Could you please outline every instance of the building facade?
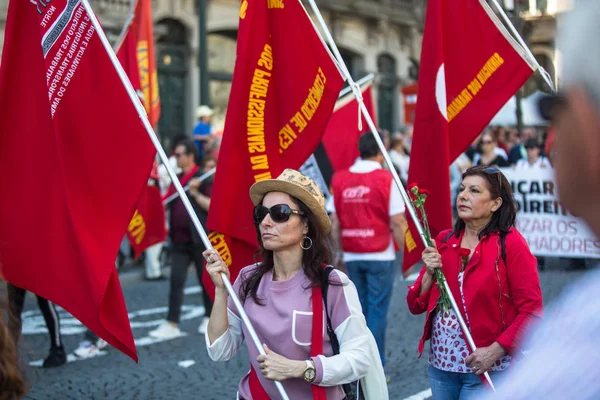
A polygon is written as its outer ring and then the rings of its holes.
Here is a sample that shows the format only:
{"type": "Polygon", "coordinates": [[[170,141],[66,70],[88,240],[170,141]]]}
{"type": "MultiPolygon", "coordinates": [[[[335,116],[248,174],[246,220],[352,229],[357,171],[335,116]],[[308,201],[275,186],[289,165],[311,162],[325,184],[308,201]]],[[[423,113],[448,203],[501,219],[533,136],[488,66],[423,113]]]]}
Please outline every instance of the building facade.
{"type": "MultiPolygon", "coordinates": [[[[155,33],[157,65],[161,100],[161,119],[158,130],[166,145],[173,136],[180,134],[191,134],[195,122],[194,109],[201,104],[208,104],[216,110],[213,126],[217,130],[222,129],[227,106],[234,66],[239,14],[240,0],[208,0],[206,16],[209,88],[209,99],[200,99],[200,75],[198,51],[199,35],[198,2],[194,0],[152,0],[155,33]]],[[[382,128],[393,131],[399,128],[403,117],[400,91],[401,87],[414,82],[420,50],[424,5],[422,0],[318,0],[318,4],[354,79],[358,79],[371,72],[375,73],[374,91],[378,125],[382,128]]],[[[92,6],[96,12],[110,40],[115,42],[125,22],[130,8],[130,0],[91,0],[92,6]]],[[[0,39],[3,40],[8,0],[0,0],[0,39]]]]}

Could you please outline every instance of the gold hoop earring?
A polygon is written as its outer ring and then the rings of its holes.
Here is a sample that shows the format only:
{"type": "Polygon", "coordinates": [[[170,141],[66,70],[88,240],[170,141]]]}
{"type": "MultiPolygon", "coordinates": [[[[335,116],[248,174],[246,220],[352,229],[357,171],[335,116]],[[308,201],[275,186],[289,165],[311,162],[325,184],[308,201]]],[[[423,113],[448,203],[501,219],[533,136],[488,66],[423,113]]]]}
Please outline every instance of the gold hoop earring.
{"type": "Polygon", "coordinates": [[[313,244],[312,239],[309,237],[305,235],[301,244],[300,245],[300,246],[303,250],[307,250],[311,248],[313,244]],[[307,239],[309,242],[309,244],[305,246],[305,243],[307,239]]]}

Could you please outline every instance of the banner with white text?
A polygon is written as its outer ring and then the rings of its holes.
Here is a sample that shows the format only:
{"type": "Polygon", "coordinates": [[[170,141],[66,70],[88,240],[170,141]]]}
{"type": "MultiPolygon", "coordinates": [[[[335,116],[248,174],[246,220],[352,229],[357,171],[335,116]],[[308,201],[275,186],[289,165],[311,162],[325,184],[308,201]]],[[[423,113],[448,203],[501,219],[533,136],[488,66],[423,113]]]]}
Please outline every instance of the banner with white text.
{"type": "Polygon", "coordinates": [[[581,258],[600,258],[600,241],[589,229],[583,220],[572,215],[565,210],[559,202],[554,179],[554,170],[549,168],[515,169],[509,168],[502,168],[503,172],[511,184],[518,209],[517,220],[517,228],[523,235],[527,241],[533,254],[539,256],[581,258]]]}

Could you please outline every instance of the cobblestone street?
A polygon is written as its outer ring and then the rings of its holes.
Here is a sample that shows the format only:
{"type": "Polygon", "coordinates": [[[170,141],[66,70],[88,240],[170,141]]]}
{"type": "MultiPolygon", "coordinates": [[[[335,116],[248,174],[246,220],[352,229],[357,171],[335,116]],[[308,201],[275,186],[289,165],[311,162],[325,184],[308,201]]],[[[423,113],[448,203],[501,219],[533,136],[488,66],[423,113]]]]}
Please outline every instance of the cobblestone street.
{"type": "MultiPolygon", "coordinates": [[[[181,327],[185,335],[169,341],[159,342],[149,337],[147,333],[159,324],[165,316],[169,281],[147,282],[136,279],[123,279],[123,286],[138,350],[139,365],[111,347],[103,355],[90,359],[78,359],[58,368],[46,370],[34,365],[45,357],[49,346],[44,324],[33,296],[29,294],[24,315],[24,330],[21,344],[22,360],[28,364],[27,373],[31,388],[28,399],[234,399],[239,379],[248,369],[246,350],[241,351],[234,360],[226,363],[215,363],[209,360],[204,343],[204,338],[197,332],[203,311],[196,280],[190,275],[188,279],[181,327]]],[[[416,355],[417,344],[423,327],[423,316],[414,317],[408,312],[405,301],[407,283],[397,279],[389,320],[387,349],[388,359],[387,372],[391,378],[389,386],[391,399],[405,399],[429,388],[426,372],[426,354],[419,360],[416,355]]],[[[546,303],[555,298],[566,284],[581,276],[581,271],[555,271],[541,271],[542,286],[546,303]]],[[[61,312],[62,330],[67,351],[73,351],[83,336],[84,328],[68,314],[61,312]]]]}

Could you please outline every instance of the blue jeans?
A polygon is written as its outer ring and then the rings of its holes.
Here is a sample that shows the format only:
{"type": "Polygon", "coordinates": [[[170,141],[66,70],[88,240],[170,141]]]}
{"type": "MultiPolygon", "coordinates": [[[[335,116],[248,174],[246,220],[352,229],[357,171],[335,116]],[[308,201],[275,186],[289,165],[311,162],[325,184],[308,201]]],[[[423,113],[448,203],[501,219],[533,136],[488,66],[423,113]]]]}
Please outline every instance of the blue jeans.
{"type": "Polygon", "coordinates": [[[389,307],[391,300],[395,274],[394,261],[354,261],[346,263],[346,265],[349,277],[357,288],[359,298],[368,327],[371,331],[377,344],[382,363],[385,365],[385,342],[387,323],[387,316],[389,307]]]}
{"type": "MultiPolygon", "coordinates": [[[[444,371],[429,365],[428,370],[429,381],[431,387],[433,400],[472,400],[481,399],[490,389],[485,387],[480,377],[473,373],[459,373],[444,371]]],[[[498,388],[498,380],[502,378],[504,371],[490,372],[490,376],[495,387],[498,388]]]]}

